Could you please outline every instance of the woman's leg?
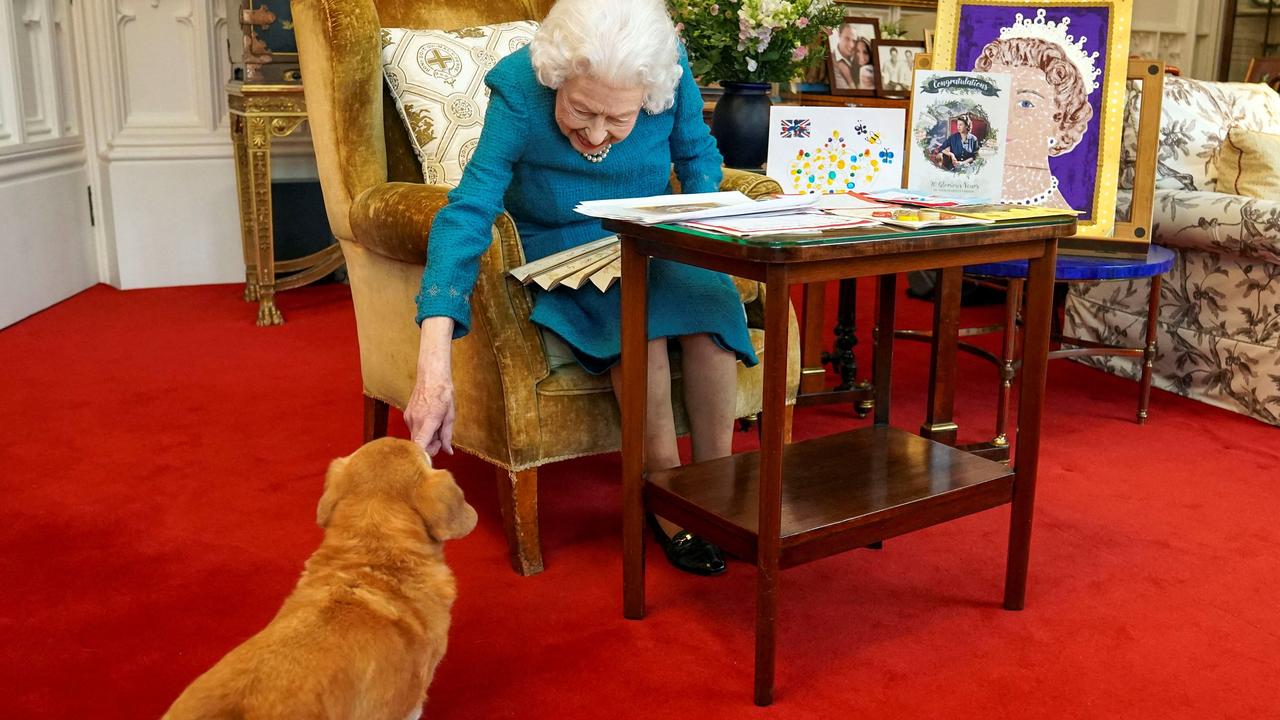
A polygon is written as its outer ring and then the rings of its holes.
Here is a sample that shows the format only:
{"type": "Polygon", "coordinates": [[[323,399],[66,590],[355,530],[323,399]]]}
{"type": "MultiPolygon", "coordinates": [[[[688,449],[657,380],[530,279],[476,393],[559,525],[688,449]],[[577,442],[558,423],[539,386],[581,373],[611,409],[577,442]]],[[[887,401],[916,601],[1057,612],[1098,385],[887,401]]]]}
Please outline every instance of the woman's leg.
{"type": "MultiPolygon", "coordinates": [[[[666,337],[648,342],[648,383],[645,441],[645,471],[665,469],[680,465],[671,399],[671,374],[666,337]]],[[[617,365],[611,371],[611,379],[615,395],[620,400],[621,366],[617,365]]]]}
{"type": "MultiPolygon", "coordinates": [[[[666,338],[649,342],[648,346],[647,411],[645,434],[645,470],[664,469],[680,465],[671,400],[671,378],[666,338]]],[[[681,528],[658,516],[658,525],[667,538],[664,550],[670,562],[682,570],[700,575],[717,575],[726,569],[721,551],[713,545],[688,534],[680,534],[681,528]]],[[[733,395],[729,394],[729,408],[722,413],[726,419],[723,439],[715,433],[694,431],[694,460],[721,456],[729,453],[731,444],[733,395]]],[[[709,372],[707,352],[698,339],[707,336],[701,335],[692,340],[693,352],[697,359],[689,361],[686,340],[682,338],[685,356],[683,368],[697,368],[698,373],[709,372]]],[[[620,395],[621,372],[616,367],[611,377],[616,395],[620,395]]],[[[695,427],[702,425],[710,428],[710,415],[701,413],[695,427]]],[[[733,372],[733,355],[728,353],[730,360],[729,371],[733,372]]],[[[695,397],[702,397],[696,390],[695,397]]]]}
{"type": "Polygon", "coordinates": [[[732,451],[733,426],[737,389],[736,357],[734,353],[719,346],[708,333],[681,337],[683,383],[685,403],[690,423],[693,462],[700,462],[730,455],[732,451]]]}

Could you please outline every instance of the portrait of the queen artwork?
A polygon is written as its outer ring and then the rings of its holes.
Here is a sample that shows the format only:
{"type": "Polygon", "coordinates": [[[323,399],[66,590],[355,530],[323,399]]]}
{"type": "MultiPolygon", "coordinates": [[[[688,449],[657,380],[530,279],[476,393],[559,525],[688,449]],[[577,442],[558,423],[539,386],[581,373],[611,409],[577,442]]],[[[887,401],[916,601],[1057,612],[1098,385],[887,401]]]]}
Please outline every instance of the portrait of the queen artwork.
{"type": "Polygon", "coordinates": [[[1113,226],[1131,5],[1129,0],[1030,3],[993,0],[944,0],[939,3],[938,27],[935,33],[934,68],[1010,74],[1013,91],[1009,113],[1002,201],[1009,204],[1078,209],[1082,235],[1106,236],[1113,226]]]}

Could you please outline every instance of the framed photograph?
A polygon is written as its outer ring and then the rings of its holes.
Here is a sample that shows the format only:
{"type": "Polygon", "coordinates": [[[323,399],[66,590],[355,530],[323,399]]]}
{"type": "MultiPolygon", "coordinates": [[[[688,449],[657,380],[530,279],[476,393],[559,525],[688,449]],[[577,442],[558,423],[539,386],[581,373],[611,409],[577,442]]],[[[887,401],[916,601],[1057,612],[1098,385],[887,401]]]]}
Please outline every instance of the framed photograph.
{"type": "Polygon", "coordinates": [[[1132,0],[1046,0],[1035,3],[1011,3],[1006,0],[939,0],[932,61],[934,69],[1011,74],[1013,79],[1009,124],[1006,140],[1008,152],[1001,197],[1005,202],[1080,210],[1077,238],[1106,239],[1113,236],[1128,64],[1132,0]]]}
{"type": "Polygon", "coordinates": [[[878,40],[874,46],[876,77],[875,84],[877,93],[880,97],[893,98],[904,98],[910,96],[912,84],[912,76],[916,56],[925,52],[925,46],[923,40],[896,40],[878,40]]]}
{"type": "Polygon", "coordinates": [[[925,52],[931,54],[932,54],[933,50],[934,30],[926,28],[923,32],[924,38],[925,52]]]}
{"type": "Polygon", "coordinates": [[[1280,57],[1256,57],[1250,59],[1245,81],[1252,83],[1265,83],[1273,89],[1280,91],[1280,57]]]}
{"type": "Polygon", "coordinates": [[[874,96],[876,92],[875,68],[873,48],[880,35],[878,18],[846,15],[841,25],[833,29],[828,38],[827,67],[831,93],[835,95],[862,96],[874,96]]]}

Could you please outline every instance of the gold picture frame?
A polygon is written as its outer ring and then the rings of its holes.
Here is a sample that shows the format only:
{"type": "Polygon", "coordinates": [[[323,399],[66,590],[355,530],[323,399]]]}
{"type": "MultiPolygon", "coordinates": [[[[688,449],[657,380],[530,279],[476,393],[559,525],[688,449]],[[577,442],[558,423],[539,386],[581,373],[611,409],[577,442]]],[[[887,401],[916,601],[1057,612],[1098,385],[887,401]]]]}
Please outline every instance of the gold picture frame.
{"type": "Polygon", "coordinates": [[[1042,37],[1065,47],[1069,58],[1080,59],[1080,66],[1095,71],[1096,77],[1085,81],[1084,88],[1092,88],[1084,97],[1093,113],[1076,140],[1064,150],[1062,145],[1048,151],[1053,159],[1083,151],[1071,158],[1050,163],[1054,190],[1072,207],[1085,213],[1078,222],[1078,238],[1110,238],[1116,229],[1115,210],[1123,128],[1132,0],[1044,0],[1035,3],[1016,0],[939,0],[933,44],[932,62],[934,70],[971,70],[978,54],[1007,30],[1029,37],[1042,37]]]}

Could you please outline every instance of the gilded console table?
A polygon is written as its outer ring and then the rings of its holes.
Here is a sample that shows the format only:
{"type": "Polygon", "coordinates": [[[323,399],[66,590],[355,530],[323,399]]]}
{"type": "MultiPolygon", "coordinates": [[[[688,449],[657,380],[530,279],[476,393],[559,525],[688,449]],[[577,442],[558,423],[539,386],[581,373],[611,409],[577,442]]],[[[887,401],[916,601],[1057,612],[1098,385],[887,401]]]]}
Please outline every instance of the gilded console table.
{"type": "Polygon", "coordinates": [[[298,85],[247,84],[233,81],[227,87],[230,110],[231,131],[236,168],[242,242],[246,272],[244,300],[259,302],[257,326],[281,325],[283,318],[275,303],[275,293],[308,284],[326,276],[344,264],[340,249],[336,244],[304,257],[278,262],[274,260],[274,237],[271,190],[271,148],[273,139],[288,137],[307,120],[302,86],[298,85]]]}

